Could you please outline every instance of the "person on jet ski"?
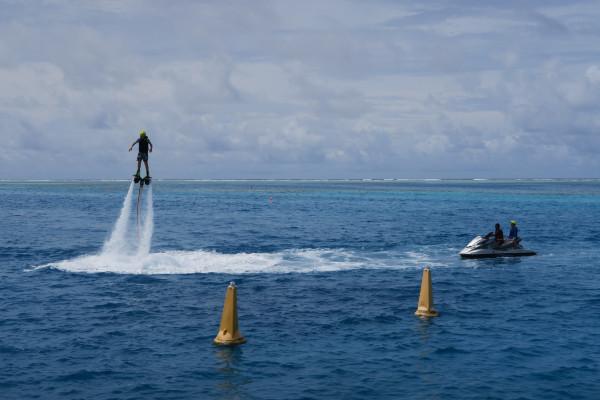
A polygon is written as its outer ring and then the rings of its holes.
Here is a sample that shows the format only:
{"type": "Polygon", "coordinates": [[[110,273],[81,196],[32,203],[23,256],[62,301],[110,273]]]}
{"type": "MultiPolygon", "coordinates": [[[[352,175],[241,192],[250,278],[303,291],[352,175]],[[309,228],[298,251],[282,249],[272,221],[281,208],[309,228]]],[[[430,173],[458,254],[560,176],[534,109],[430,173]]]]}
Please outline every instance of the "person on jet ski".
{"type": "Polygon", "coordinates": [[[496,223],[495,226],[495,230],[494,235],[495,241],[498,246],[502,245],[504,242],[504,237],[503,232],[499,223],[496,223]]]}
{"type": "Polygon", "coordinates": [[[495,246],[500,246],[504,243],[504,239],[503,232],[499,223],[495,223],[495,230],[494,232],[490,232],[483,236],[486,240],[491,238],[493,235],[495,242],[495,246]]]}
{"type": "Polygon", "coordinates": [[[512,220],[511,222],[511,226],[508,238],[508,243],[514,247],[517,247],[521,239],[518,236],[518,229],[516,225],[516,221],[512,220]]]}
{"type": "Polygon", "coordinates": [[[511,225],[509,226],[511,226],[509,234],[508,239],[512,239],[514,240],[518,239],[518,229],[516,225],[517,224],[516,221],[512,220],[510,223],[511,225]]]}

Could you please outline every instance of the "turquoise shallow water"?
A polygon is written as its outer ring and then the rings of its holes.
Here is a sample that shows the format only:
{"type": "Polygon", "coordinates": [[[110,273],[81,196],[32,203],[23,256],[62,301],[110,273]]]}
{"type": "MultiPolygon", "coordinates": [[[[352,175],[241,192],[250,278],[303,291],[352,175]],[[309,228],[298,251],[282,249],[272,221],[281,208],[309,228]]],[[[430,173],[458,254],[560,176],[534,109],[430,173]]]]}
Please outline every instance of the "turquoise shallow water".
{"type": "MultiPolygon", "coordinates": [[[[0,391],[2,399],[188,399],[195,398],[268,399],[410,398],[595,399],[600,391],[600,280],[597,273],[600,262],[600,181],[442,181],[340,182],[264,181],[210,182],[156,181],[153,185],[154,232],[149,253],[108,254],[101,249],[113,231],[129,184],[125,182],[1,182],[0,189],[0,391]],[[461,260],[456,254],[474,235],[490,231],[496,221],[506,225],[510,219],[518,219],[525,246],[539,252],[538,256],[519,259],[461,260]],[[226,286],[231,279],[238,284],[240,326],[249,343],[234,349],[213,347],[226,286]],[[438,319],[422,320],[414,316],[423,266],[431,266],[438,319]]],[[[123,241],[136,244],[134,211],[123,241]]]]}

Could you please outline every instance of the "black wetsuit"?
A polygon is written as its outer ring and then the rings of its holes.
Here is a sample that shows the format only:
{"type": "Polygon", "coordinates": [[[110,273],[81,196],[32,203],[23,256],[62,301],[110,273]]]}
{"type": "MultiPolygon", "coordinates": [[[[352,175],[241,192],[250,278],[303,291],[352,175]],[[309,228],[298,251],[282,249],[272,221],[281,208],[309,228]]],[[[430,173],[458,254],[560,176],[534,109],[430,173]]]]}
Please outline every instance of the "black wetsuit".
{"type": "Polygon", "coordinates": [[[151,143],[148,137],[146,136],[144,136],[136,141],[138,144],[140,153],[148,153],[149,149],[149,145],[151,145],[151,143]]]}
{"type": "Polygon", "coordinates": [[[147,161],[148,159],[148,154],[149,148],[152,144],[148,137],[146,136],[140,138],[133,144],[137,143],[138,145],[138,155],[137,159],[138,161],[142,160],[147,161]]]}
{"type": "Polygon", "coordinates": [[[497,229],[495,232],[494,237],[495,235],[495,240],[498,244],[502,244],[504,242],[504,238],[502,229],[497,229]]]}

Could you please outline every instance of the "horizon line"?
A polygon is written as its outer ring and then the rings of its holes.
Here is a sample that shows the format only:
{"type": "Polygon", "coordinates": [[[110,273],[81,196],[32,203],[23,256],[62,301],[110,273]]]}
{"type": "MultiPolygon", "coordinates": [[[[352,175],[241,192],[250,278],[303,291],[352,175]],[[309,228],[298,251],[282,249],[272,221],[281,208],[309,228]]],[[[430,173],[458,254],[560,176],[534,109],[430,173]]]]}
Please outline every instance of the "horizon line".
{"type": "MultiPolygon", "coordinates": [[[[593,181],[600,180],[600,177],[536,177],[502,178],[471,177],[453,178],[438,178],[432,177],[430,178],[153,178],[154,181],[195,181],[199,182],[206,181],[208,182],[213,181],[217,182],[222,181],[346,181],[361,182],[378,181],[382,182],[405,181],[593,181]]],[[[5,179],[1,178],[0,183],[4,182],[8,183],[13,182],[126,182],[131,179],[115,178],[62,178],[40,179],[35,178],[13,179],[5,179]]]]}

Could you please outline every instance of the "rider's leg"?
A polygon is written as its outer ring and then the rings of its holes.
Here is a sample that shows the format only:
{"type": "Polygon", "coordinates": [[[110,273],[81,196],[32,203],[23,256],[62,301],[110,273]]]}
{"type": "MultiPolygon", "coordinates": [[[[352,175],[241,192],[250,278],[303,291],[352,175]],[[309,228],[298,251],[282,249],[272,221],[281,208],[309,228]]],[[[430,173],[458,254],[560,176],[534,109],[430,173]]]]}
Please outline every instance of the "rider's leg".
{"type": "Polygon", "coordinates": [[[141,164],[141,160],[137,160],[137,170],[136,175],[139,175],[140,173],[141,164]]]}
{"type": "Polygon", "coordinates": [[[146,171],[146,176],[150,176],[148,162],[147,160],[144,160],[144,163],[146,171]]]}

